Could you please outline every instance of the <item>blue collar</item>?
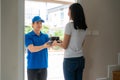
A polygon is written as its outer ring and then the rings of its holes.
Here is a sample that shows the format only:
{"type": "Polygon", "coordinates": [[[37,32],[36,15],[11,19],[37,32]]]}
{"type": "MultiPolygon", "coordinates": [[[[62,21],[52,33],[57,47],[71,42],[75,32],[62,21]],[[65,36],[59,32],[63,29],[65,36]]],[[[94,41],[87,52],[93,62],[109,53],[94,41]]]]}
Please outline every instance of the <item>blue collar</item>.
{"type": "MultiPolygon", "coordinates": [[[[31,34],[33,35],[37,35],[38,36],[32,29],[31,34]]],[[[42,35],[43,34],[40,30],[40,35],[42,35]]]]}

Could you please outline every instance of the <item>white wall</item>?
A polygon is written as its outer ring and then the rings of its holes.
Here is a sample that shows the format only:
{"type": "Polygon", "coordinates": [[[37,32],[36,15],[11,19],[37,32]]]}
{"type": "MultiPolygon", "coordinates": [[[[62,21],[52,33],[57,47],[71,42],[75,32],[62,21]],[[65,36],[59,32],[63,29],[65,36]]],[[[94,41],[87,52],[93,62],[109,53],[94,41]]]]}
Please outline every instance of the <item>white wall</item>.
{"type": "Polygon", "coordinates": [[[2,55],[1,60],[1,80],[23,80],[23,53],[24,55],[23,49],[23,45],[24,37],[23,39],[24,23],[24,0],[1,0],[1,6],[2,4],[1,11],[1,27],[2,25],[1,30],[1,42],[2,40],[1,45],[2,45],[1,48],[1,54],[2,52],[1,57],[2,55]]]}
{"type": "Polygon", "coordinates": [[[87,24],[89,28],[89,30],[93,31],[95,30],[99,31],[99,35],[97,36],[90,36],[92,35],[86,37],[86,40],[84,48],[85,55],[86,61],[86,66],[84,76],[84,80],[96,80],[96,78],[107,77],[107,66],[112,64],[116,64],[118,63],[117,60],[118,54],[120,51],[120,17],[120,0],[82,0],[81,3],[83,5],[86,17],[87,24]]]}

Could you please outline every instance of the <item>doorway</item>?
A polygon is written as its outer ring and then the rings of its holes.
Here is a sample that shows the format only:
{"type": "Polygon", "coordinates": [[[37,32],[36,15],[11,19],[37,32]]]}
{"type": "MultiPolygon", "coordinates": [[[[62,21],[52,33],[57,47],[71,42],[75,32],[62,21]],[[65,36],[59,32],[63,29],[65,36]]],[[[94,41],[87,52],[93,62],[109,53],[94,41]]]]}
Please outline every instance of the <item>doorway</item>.
{"type": "MultiPolygon", "coordinates": [[[[76,1],[68,0],[68,1],[66,0],[62,1],[64,0],[59,1],[61,0],[56,0],[52,1],[54,0],[42,1],[43,0],[36,1],[32,0],[34,1],[25,1],[25,28],[24,30],[25,34],[26,34],[32,30],[31,23],[32,25],[31,21],[34,16],[38,16],[38,15],[42,17],[45,21],[45,23],[43,25],[42,32],[47,34],[50,36],[48,37],[55,36],[59,36],[62,41],[63,37],[63,36],[66,23],[70,20],[69,19],[67,14],[68,12],[68,8],[71,3],[75,2],[76,1]]],[[[59,47],[54,47],[49,49],[48,64],[48,75],[47,79],[50,80],[64,80],[62,66],[63,58],[63,54],[64,50],[59,47]]],[[[27,80],[27,75],[26,71],[27,72],[26,68],[27,64],[27,58],[26,60],[27,53],[25,49],[25,54],[24,65],[25,63],[24,69],[25,69],[24,71],[25,75],[24,80],[27,80]]]]}

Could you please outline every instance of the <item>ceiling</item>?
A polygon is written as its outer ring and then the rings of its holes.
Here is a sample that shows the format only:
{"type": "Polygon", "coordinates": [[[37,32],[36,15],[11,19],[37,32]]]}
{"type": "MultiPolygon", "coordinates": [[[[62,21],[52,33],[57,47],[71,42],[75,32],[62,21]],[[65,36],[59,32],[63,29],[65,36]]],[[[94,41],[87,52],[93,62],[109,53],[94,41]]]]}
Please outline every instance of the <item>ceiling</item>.
{"type": "Polygon", "coordinates": [[[75,2],[75,0],[25,0],[28,1],[32,1],[45,2],[49,2],[53,3],[66,4],[70,4],[75,2]]]}

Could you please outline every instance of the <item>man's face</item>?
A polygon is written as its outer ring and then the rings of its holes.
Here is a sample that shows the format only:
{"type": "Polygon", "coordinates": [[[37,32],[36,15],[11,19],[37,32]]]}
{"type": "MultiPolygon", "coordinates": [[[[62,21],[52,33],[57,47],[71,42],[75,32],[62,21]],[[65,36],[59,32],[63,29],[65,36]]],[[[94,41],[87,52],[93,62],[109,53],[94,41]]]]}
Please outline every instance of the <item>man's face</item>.
{"type": "Polygon", "coordinates": [[[33,29],[37,31],[40,31],[42,27],[42,22],[40,21],[38,22],[34,22],[32,25],[33,29]]]}

